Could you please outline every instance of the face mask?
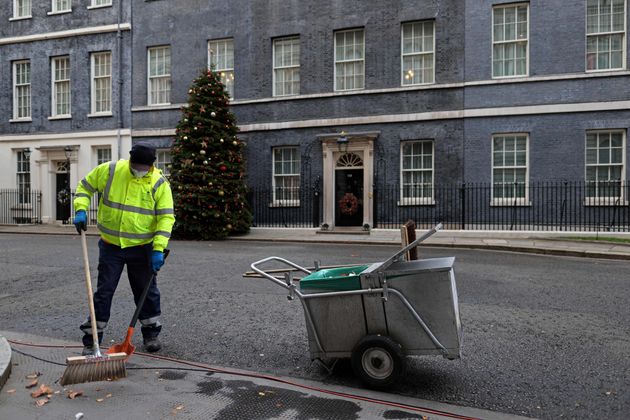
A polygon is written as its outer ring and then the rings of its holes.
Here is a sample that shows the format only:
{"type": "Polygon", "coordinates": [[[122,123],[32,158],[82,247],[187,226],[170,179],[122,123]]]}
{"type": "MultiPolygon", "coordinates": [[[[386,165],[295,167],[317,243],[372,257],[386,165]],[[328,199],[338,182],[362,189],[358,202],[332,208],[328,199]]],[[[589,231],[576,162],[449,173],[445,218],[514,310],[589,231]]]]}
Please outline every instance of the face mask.
{"type": "Polygon", "coordinates": [[[132,168],[131,167],[131,171],[135,178],[141,178],[148,174],[148,171],[139,171],[132,168]]]}

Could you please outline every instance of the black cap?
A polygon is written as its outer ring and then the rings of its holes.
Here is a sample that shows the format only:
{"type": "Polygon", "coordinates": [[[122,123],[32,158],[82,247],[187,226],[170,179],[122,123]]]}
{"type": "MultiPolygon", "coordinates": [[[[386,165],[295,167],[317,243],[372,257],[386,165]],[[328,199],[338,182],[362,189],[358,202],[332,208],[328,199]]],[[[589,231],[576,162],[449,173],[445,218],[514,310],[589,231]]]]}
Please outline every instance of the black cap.
{"type": "Polygon", "coordinates": [[[151,144],[147,142],[138,142],[133,145],[130,151],[130,162],[139,164],[148,165],[152,165],[156,159],[156,148],[151,144]]]}

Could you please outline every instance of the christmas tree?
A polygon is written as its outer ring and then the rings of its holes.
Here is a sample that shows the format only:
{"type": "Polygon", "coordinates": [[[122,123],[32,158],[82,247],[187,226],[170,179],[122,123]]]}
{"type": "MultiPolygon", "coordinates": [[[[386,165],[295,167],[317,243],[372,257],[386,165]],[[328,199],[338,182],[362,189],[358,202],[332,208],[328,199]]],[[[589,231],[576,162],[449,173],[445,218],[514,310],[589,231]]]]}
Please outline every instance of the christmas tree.
{"type": "Polygon", "coordinates": [[[174,197],[176,223],[174,229],[175,237],[185,239],[211,240],[224,238],[228,235],[248,232],[252,218],[246,204],[246,188],[244,177],[243,143],[237,138],[238,129],[235,122],[235,117],[229,109],[229,97],[217,75],[211,70],[204,70],[193,82],[189,90],[188,105],[182,109],[183,114],[176,128],[176,138],[172,148],[171,185],[174,197]]]}

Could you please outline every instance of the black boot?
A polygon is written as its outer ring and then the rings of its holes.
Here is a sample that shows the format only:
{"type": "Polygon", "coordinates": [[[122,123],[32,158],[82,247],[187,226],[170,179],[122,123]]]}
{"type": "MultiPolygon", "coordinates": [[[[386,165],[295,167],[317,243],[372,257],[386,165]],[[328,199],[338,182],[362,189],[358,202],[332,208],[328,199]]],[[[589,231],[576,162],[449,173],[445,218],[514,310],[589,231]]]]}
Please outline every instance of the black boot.
{"type": "Polygon", "coordinates": [[[145,351],[149,352],[151,353],[160,351],[162,347],[160,340],[156,337],[153,337],[149,338],[144,338],[143,342],[145,351]]]}

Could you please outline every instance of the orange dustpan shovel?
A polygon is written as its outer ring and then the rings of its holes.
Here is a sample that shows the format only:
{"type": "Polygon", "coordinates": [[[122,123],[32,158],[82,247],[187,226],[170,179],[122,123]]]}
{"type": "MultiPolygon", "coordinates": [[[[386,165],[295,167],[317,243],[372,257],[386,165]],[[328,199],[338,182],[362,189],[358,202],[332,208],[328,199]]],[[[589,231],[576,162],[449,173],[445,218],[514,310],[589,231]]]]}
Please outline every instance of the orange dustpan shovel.
{"type": "MultiPolygon", "coordinates": [[[[133,354],[136,348],[131,342],[134,332],[135,326],[152,282],[156,279],[157,273],[153,272],[152,276],[146,284],[143,290],[128,328],[125,339],[122,344],[113,344],[106,352],[106,354],[120,353],[123,352],[127,354],[126,360],[133,354]]],[[[164,249],[165,259],[170,250],[164,249]]]]}

